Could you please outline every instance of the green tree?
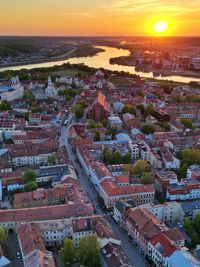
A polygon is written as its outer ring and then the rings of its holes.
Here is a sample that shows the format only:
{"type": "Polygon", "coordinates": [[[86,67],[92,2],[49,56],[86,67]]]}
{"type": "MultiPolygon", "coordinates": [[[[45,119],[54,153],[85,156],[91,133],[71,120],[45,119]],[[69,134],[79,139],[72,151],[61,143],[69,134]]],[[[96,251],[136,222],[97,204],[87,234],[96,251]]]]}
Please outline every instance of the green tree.
{"type": "Polygon", "coordinates": [[[73,89],[77,89],[75,88],[77,87],[75,82],[74,81],[73,79],[71,86],[73,89]]]}
{"type": "Polygon", "coordinates": [[[119,151],[115,151],[113,155],[113,164],[118,164],[122,163],[122,157],[119,151]]]}
{"type": "Polygon", "coordinates": [[[29,113],[27,112],[23,114],[24,119],[28,121],[29,121],[29,113]]]}
{"type": "Polygon", "coordinates": [[[153,106],[154,105],[148,105],[145,110],[144,115],[146,116],[150,115],[154,115],[155,114],[155,110],[153,106]]]}
{"type": "Polygon", "coordinates": [[[88,237],[83,237],[80,241],[78,252],[78,255],[80,259],[81,264],[88,267],[99,267],[101,266],[100,261],[100,249],[96,236],[90,236],[88,237]]]}
{"type": "Polygon", "coordinates": [[[129,153],[128,153],[124,155],[123,159],[123,163],[126,164],[130,164],[132,160],[131,154],[129,153]]]}
{"type": "Polygon", "coordinates": [[[178,158],[182,160],[181,161],[182,164],[187,163],[189,165],[196,164],[200,164],[200,149],[185,149],[177,153],[178,158]]]}
{"type": "Polygon", "coordinates": [[[24,185],[24,191],[27,192],[33,191],[37,189],[38,187],[38,186],[36,182],[32,181],[33,182],[29,182],[24,185]]]}
{"type": "Polygon", "coordinates": [[[72,240],[68,238],[67,237],[64,241],[63,248],[62,246],[61,253],[61,258],[62,262],[64,265],[65,266],[69,266],[74,262],[76,253],[75,254],[75,249],[73,240],[72,240]]]}
{"type": "Polygon", "coordinates": [[[24,174],[24,181],[25,183],[34,182],[36,181],[36,175],[34,171],[35,170],[29,169],[27,169],[24,174]]]}
{"type": "Polygon", "coordinates": [[[186,128],[193,129],[196,127],[192,125],[194,124],[193,123],[191,119],[181,119],[181,122],[186,128]]]}
{"type": "Polygon", "coordinates": [[[84,115],[84,107],[82,105],[78,104],[76,105],[72,108],[72,112],[75,114],[76,118],[81,119],[84,115]]]}
{"type": "Polygon", "coordinates": [[[142,126],[141,131],[145,134],[153,134],[155,131],[155,127],[152,125],[147,123],[142,126]]]}
{"type": "Polygon", "coordinates": [[[97,131],[95,132],[94,141],[101,141],[101,135],[99,131],[97,131]]]}
{"type": "Polygon", "coordinates": [[[145,184],[153,184],[154,180],[153,179],[153,174],[150,172],[144,172],[142,175],[142,183],[145,184]]]}
{"type": "Polygon", "coordinates": [[[27,101],[30,106],[31,104],[32,106],[33,102],[35,102],[35,97],[32,91],[30,90],[25,90],[24,93],[24,97],[27,101]]]}
{"type": "Polygon", "coordinates": [[[0,228],[0,245],[1,245],[6,241],[8,237],[8,233],[7,229],[5,229],[1,227],[0,228]]]}
{"type": "Polygon", "coordinates": [[[113,141],[114,140],[117,133],[118,132],[117,127],[113,126],[112,126],[109,131],[109,134],[113,135],[112,136],[113,141]]]}
{"type": "Polygon", "coordinates": [[[107,128],[107,125],[108,123],[106,119],[105,118],[102,122],[104,128],[107,128]]]}
{"type": "Polygon", "coordinates": [[[48,163],[48,165],[55,165],[57,160],[55,154],[53,154],[49,156],[47,161],[48,163]]]}
{"type": "Polygon", "coordinates": [[[136,115],[136,111],[134,107],[131,105],[126,105],[122,108],[122,112],[121,110],[122,114],[129,113],[135,115],[136,115]]]}
{"type": "Polygon", "coordinates": [[[109,150],[111,149],[106,148],[103,154],[104,158],[104,162],[107,164],[111,164],[113,161],[113,156],[111,151],[109,150]]]}
{"type": "Polygon", "coordinates": [[[93,119],[89,119],[87,122],[87,128],[90,129],[97,128],[97,124],[93,119]]]}
{"type": "Polygon", "coordinates": [[[10,104],[6,101],[5,100],[1,102],[0,105],[0,110],[5,111],[9,110],[10,108],[10,104]]]}
{"type": "Polygon", "coordinates": [[[133,176],[142,177],[143,173],[148,172],[152,171],[151,170],[151,168],[148,162],[144,160],[139,160],[134,163],[135,164],[129,164],[131,165],[127,166],[127,170],[129,171],[131,176],[133,176]]]}

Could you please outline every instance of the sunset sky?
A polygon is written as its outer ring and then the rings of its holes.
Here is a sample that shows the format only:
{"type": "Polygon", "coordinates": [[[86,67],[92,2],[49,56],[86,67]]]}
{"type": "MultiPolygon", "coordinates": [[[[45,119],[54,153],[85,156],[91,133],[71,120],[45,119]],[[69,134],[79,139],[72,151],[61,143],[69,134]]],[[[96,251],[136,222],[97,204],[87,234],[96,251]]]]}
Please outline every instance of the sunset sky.
{"type": "Polygon", "coordinates": [[[119,0],[0,0],[0,35],[58,35],[67,36],[71,35],[102,36],[109,36],[113,35],[122,36],[122,35],[137,36],[151,35],[152,33],[149,27],[157,20],[165,20],[169,22],[170,28],[168,34],[180,36],[200,36],[200,0],[119,0]]]}

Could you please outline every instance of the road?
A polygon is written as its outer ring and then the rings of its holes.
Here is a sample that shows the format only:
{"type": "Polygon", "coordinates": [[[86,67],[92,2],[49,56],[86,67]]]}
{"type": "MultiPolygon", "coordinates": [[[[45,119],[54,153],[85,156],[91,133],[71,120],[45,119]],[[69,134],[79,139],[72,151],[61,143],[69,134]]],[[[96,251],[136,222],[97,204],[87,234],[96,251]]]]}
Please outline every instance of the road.
{"type": "MultiPolygon", "coordinates": [[[[134,267],[146,267],[148,266],[145,262],[144,258],[129,240],[126,233],[124,233],[120,227],[116,225],[112,218],[111,219],[110,214],[104,213],[103,212],[99,206],[99,204],[97,200],[97,193],[94,188],[92,184],[81,166],[78,161],[77,158],[76,154],[72,151],[70,146],[68,142],[67,143],[68,135],[68,127],[70,126],[62,126],[60,130],[61,131],[60,140],[60,145],[65,146],[68,153],[69,157],[78,173],[78,178],[80,183],[84,190],[87,194],[96,211],[96,214],[103,215],[113,230],[114,232],[122,242],[122,247],[125,252],[129,258],[134,267]]],[[[69,114],[70,120],[73,116],[69,114]]]]}
{"type": "Polygon", "coordinates": [[[6,245],[8,255],[8,259],[11,261],[12,265],[12,266],[23,267],[24,265],[21,257],[20,255],[20,259],[18,259],[16,253],[19,252],[21,253],[17,237],[16,233],[10,233],[6,242],[7,247],[6,245]]]}

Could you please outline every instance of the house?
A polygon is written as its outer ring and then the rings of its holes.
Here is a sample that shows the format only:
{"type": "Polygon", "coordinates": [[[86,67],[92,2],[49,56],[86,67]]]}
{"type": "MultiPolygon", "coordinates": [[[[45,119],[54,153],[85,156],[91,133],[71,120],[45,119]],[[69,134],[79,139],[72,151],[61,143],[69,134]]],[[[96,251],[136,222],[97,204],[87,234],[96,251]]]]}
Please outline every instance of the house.
{"type": "Polygon", "coordinates": [[[149,243],[155,235],[162,233],[173,242],[174,242],[175,245],[180,246],[184,246],[184,242],[185,242],[184,238],[182,234],[178,228],[169,228],[163,223],[151,212],[148,209],[144,208],[137,207],[135,208],[130,208],[126,210],[124,214],[125,218],[125,223],[128,234],[133,240],[134,243],[138,245],[139,249],[145,256],[148,255],[149,249],[148,250],[149,244],[149,243]]]}
{"type": "Polygon", "coordinates": [[[168,148],[164,147],[163,146],[160,150],[161,155],[163,162],[165,168],[168,169],[179,169],[180,167],[180,160],[178,159],[170,152],[168,148]]]}
{"type": "Polygon", "coordinates": [[[140,128],[141,126],[141,120],[140,118],[136,118],[135,115],[129,114],[131,113],[125,113],[127,114],[123,114],[122,119],[124,127],[130,130],[133,128],[140,128]]]}
{"type": "Polygon", "coordinates": [[[167,189],[167,188],[170,184],[174,184],[178,183],[178,179],[176,174],[173,171],[169,170],[167,171],[162,171],[156,172],[154,176],[155,186],[156,191],[161,193],[165,193],[167,189]]]}
{"type": "Polygon", "coordinates": [[[43,166],[36,170],[36,181],[37,183],[48,182],[50,181],[53,187],[61,183],[62,181],[62,177],[63,179],[69,177],[70,177],[76,180],[77,178],[76,174],[73,167],[72,168],[71,164],[60,164],[56,165],[48,166],[43,166]]]}
{"type": "Polygon", "coordinates": [[[190,219],[194,219],[196,215],[200,212],[200,200],[194,200],[196,201],[192,200],[194,201],[185,201],[181,203],[182,213],[183,211],[184,217],[188,217],[190,219]]]}
{"type": "Polygon", "coordinates": [[[129,203],[121,201],[117,201],[115,204],[113,212],[113,217],[116,222],[120,225],[124,224],[123,223],[123,214],[125,209],[132,206],[132,205],[129,204],[129,203]]]}
{"type": "Polygon", "coordinates": [[[170,184],[167,189],[167,191],[166,198],[172,201],[181,200],[189,200],[196,199],[200,198],[200,181],[194,178],[190,178],[192,179],[183,179],[178,183],[170,184]]]}
{"type": "Polygon", "coordinates": [[[173,202],[166,202],[163,204],[157,204],[157,205],[153,203],[144,204],[140,205],[141,208],[145,208],[149,210],[151,212],[162,222],[166,224],[171,224],[183,220],[183,213],[181,205],[182,204],[175,201],[171,201],[173,202]]]}
{"type": "Polygon", "coordinates": [[[134,185],[130,184],[125,186],[121,186],[117,183],[117,179],[113,178],[114,179],[107,179],[103,180],[100,184],[100,190],[99,194],[103,199],[105,204],[108,209],[113,209],[117,201],[135,201],[137,204],[150,203],[154,201],[155,193],[154,187],[153,185],[149,185],[135,184],[134,185]]]}
{"type": "Polygon", "coordinates": [[[39,229],[36,224],[32,223],[25,223],[21,224],[18,224],[16,227],[20,248],[24,265],[24,267],[55,267],[55,264],[52,252],[46,250],[46,248],[39,229]]]}
{"type": "Polygon", "coordinates": [[[122,249],[120,245],[115,244],[111,243],[107,243],[101,250],[101,259],[102,267],[111,267],[109,266],[116,267],[133,267],[127,256],[122,249]]]}
{"type": "Polygon", "coordinates": [[[118,128],[116,129],[120,131],[122,127],[122,122],[120,118],[116,116],[111,116],[113,117],[108,117],[108,125],[110,128],[113,127],[118,128]]]}
{"type": "Polygon", "coordinates": [[[173,242],[163,233],[157,233],[148,243],[148,256],[154,263],[156,267],[169,267],[167,266],[174,267],[180,266],[187,267],[196,267],[200,266],[200,262],[191,254],[187,251],[183,249],[182,249],[173,242]]]}

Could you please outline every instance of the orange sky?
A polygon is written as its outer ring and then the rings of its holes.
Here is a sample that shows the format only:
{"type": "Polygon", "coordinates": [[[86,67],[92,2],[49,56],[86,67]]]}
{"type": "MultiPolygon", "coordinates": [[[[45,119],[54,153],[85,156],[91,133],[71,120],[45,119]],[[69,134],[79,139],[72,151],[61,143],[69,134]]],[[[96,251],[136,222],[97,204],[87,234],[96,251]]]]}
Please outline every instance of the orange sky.
{"type": "Polygon", "coordinates": [[[64,36],[73,35],[91,35],[95,36],[100,35],[108,36],[115,35],[119,36],[124,35],[137,35],[141,36],[153,34],[148,29],[149,25],[152,21],[165,19],[170,22],[170,26],[169,35],[190,36],[200,36],[200,0],[135,0],[0,0],[0,35],[60,35],[64,36]]]}

